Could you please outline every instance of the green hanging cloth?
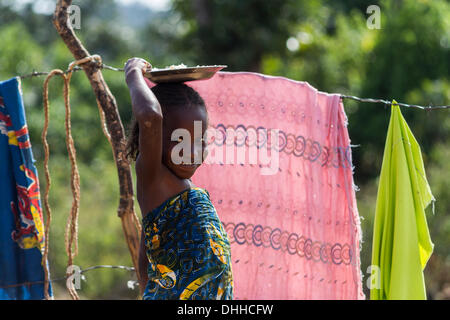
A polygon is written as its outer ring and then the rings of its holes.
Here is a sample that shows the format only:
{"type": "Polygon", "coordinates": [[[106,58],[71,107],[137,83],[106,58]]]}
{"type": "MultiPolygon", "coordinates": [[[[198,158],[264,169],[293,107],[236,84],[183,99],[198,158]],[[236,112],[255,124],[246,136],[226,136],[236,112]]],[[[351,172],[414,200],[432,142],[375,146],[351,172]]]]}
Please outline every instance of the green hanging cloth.
{"type": "Polygon", "coordinates": [[[395,100],[392,104],[391,113],[378,189],[372,248],[372,271],[377,270],[379,274],[372,273],[370,297],[373,300],[405,300],[409,299],[418,300],[426,299],[426,292],[423,271],[434,247],[429,234],[425,213],[425,209],[434,198],[429,187],[426,177],[420,148],[401,113],[400,109],[395,100]]]}

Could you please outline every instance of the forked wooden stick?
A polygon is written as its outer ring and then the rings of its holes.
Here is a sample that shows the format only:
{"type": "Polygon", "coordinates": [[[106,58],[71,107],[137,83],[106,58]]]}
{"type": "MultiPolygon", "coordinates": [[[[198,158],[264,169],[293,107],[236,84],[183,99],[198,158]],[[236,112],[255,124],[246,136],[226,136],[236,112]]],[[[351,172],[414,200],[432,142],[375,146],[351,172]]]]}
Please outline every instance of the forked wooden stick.
{"type": "MultiPolygon", "coordinates": [[[[111,139],[111,144],[117,168],[120,187],[120,200],[118,210],[118,215],[121,219],[124,233],[129,248],[138,279],[139,278],[138,261],[138,255],[140,240],[140,233],[141,225],[135,215],[134,208],[134,201],[131,168],[130,164],[126,158],[126,139],[124,130],[118,110],[116,101],[104,79],[99,65],[95,60],[81,65],[89,80],[95,94],[98,103],[101,107],[105,116],[105,120],[111,139]]],[[[58,0],[56,6],[53,18],[54,26],[64,42],[77,61],[91,55],[82,44],[75,34],[71,25],[68,21],[68,8],[71,4],[72,0],[58,0]]]]}

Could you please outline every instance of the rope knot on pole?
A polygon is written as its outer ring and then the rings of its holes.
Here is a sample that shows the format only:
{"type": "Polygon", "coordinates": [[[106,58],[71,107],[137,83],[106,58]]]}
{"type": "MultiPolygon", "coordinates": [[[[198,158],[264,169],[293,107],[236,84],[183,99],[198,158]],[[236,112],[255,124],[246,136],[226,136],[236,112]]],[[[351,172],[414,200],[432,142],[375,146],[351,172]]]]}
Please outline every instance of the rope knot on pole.
{"type": "Polygon", "coordinates": [[[86,63],[96,61],[97,63],[97,68],[101,69],[103,66],[102,59],[100,55],[95,54],[93,55],[87,56],[81,59],[77,60],[74,61],[69,64],[67,72],[70,73],[74,70],[74,67],[79,66],[86,63]]]}

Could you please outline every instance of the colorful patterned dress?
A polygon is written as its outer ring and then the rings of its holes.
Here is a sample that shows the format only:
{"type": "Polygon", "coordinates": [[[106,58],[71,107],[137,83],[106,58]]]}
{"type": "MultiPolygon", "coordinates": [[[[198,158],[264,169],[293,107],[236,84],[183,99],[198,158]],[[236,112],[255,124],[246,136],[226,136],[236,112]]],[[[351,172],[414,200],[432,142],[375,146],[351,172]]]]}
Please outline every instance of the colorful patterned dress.
{"type": "Polygon", "coordinates": [[[147,256],[149,260],[148,273],[149,279],[143,296],[144,300],[178,299],[183,300],[233,300],[233,283],[229,240],[215,209],[210,200],[209,193],[203,189],[195,187],[186,190],[172,197],[150,212],[143,218],[144,238],[147,256]]]}
{"type": "MultiPolygon", "coordinates": [[[[16,77],[5,81],[0,81],[0,92],[3,102],[0,101],[0,300],[36,300],[45,298],[45,293],[43,280],[45,276],[42,260],[45,242],[44,235],[44,222],[40,194],[39,179],[32,150],[21,89],[20,78],[16,77]]],[[[49,296],[53,296],[51,283],[47,292],[49,296]]]]}

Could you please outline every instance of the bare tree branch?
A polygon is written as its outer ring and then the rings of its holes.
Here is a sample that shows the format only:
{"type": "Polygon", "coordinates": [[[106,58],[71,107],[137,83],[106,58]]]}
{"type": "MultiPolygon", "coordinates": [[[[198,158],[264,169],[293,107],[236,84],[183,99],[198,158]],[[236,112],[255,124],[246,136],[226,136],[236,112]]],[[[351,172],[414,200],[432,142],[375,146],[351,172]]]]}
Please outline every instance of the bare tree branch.
{"type": "MultiPolygon", "coordinates": [[[[139,221],[135,221],[133,188],[130,163],[126,160],[126,140],[124,130],[118,110],[116,101],[104,79],[99,64],[93,61],[81,65],[89,80],[97,100],[101,107],[105,115],[105,121],[111,137],[111,142],[113,153],[117,168],[120,187],[120,200],[118,208],[118,215],[121,219],[125,236],[136,272],[139,278],[138,261],[138,256],[140,236],[140,226],[139,221]]],[[[72,1],[64,0],[58,0],[56,6],[53,18],[53,22],[56,29],[64,42],[77,61],[91,55],[82,44],[75,34],[72,27],[68,21],[68,14],[67,10],[72,1]]]]}

